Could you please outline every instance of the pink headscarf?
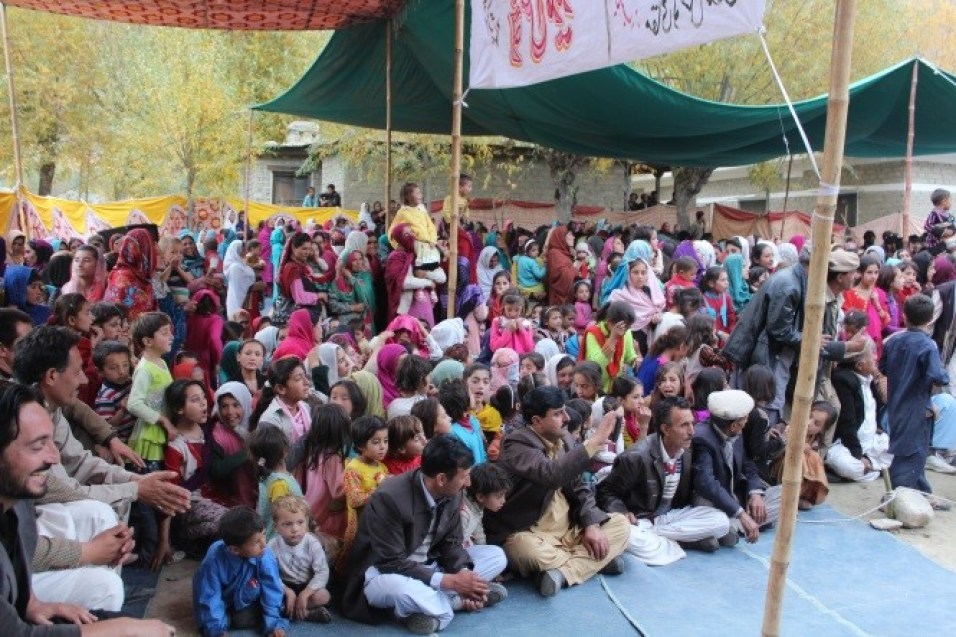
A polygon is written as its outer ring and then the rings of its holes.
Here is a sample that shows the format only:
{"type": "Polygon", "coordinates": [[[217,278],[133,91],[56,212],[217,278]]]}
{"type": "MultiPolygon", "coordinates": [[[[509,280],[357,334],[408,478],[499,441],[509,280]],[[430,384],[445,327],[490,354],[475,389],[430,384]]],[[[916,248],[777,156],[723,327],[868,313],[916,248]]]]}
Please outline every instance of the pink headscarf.
{"type": "Polygon", "coordinates": [[[595,274],[594,287],[595,297],[599,295],[603,282],[608,275],[607,268],[609,258],[613,251],[615,237],[606,238],[600,257],[599,263],[595,274]]]}
{"type": "Polygon", "coordinates": [[[806,240],[805,236],[801,234],[796,234],[789,239],[789,243],[795,246],[798,252],[802,249],[806,240]]]}
{"type": "Polygon", "coordinates": [[[293,356],[305,361],[316,344],[313,325],[310,313],[305,309],[299,309],[291,313],[288,323],[288,334],[276,349],[273,355],[273,361],[284,357],[293,356]]]}
{"type": "MultiPolygon", "coordinates": [[[[427,340],[427,334],[422,327],[418,320],[408,315],[399,315],[387,325],[387,330],[395,333],[401,330],[409,331],[411,341],[419,355],[427,359],[431,356],[427,340]]],[[[393,337],[386,342],[391,343],[398,343],[396,337],[393,337]]]]}
{"type": "Polygon", "coordinates": [[[401,357],[408,354],[407,350],[401,345],[397,344],[386,344],[379,351],[376,358],[377,366],[377,377],[382,387],[382,394],[383,406],[386,410],[390,404],[400,393],[395,384],[395,378],[401,357]]]}
{"type": "Polygon", "coordinates": [[[502,386],[509,385],[516,387],[519,375],[519,356],[516,351],[510,348],[501,348],[496,351],[492,357],[491,362],[491,368],[490,391],[493,393],[502,386]]]}
{"type": "MultiPolygon", "coordinates": [[[[647,269],[647,282],[648,294],[643,291],[633,289],[629,283],[629,279],[625,279],[626,283],[621,287],[612,291],[608,297],[608,301],[622,301],[628,304],[635,312],[635,321],[632,325],[632,330],[643,330],[649,326],[654,315],[662,313],[665,308],[665,299],[662,285],[656,276],[649,262],[643,259],[637,259],[645,264],[647,269]]],[[[622,264],[618,267],[630,267],[622,264]]]]}

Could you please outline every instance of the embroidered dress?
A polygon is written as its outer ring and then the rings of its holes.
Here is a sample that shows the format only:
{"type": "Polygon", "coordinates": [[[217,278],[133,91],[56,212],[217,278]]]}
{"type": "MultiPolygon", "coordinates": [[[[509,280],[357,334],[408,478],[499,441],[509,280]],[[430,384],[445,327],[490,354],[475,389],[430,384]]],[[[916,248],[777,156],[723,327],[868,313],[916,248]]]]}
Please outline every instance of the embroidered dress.
{"type": "Polygon", "coordinates": [[[343,478],[348,515],[347,525],[337,568],[341,571],[345,565],[357,532],[360,513],[379,484],[389,476],[388,466],[380,462],[370,465],[361,458],[357,457],[351,459],[345,466],[343,478]]]}

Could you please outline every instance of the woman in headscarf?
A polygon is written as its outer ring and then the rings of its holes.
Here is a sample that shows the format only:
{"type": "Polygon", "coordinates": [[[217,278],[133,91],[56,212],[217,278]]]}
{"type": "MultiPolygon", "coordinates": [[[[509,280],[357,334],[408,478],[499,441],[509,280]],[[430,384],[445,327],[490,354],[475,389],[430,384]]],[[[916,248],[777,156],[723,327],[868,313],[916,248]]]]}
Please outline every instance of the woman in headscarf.
{"type": "Polygon", "coordinates": [[[462,379],[465,367],[462,362],[452,359],[445,359],[437,364],[430,375],[431,382],[436,388],[440,388],[443,383],[450,380],[462,379]]]}
{"type": "Polygon", "coordinates": [[[117,261],[108,278],[108,286],[103,298],[104,301],[119,304],[127,308],[127,318],[131,323],[142,314],[154,310],[156,306],[153,290],[152,279],[154,269],[156,264],[155,245],[149,232],[142,228],[134,228],[119,243],[117,261]]]}
{"type": "Polygon", "coordinates": [[[62,288],[62,293],[81,293],[91,303],[99,302],[103,299],[106,289],[108,275],[105,260],[94,246],[82,245],[74,252],[72,260],[70,279],[62,288]]]}
{"type": "Polygon", "coordinates": [[[54,253],[54,248],[48,241],[37,239],[28,242],[24,253],[24,264],[29,266],[40,272],[44,269],[54,253]]]}
{"type": "Polygon", "coordinates": [[[426,359],[430,358],[430,352],[427,339],[427,333],[423,328],[417,319],[407,315],[400,315],[391,321],[387,327],[387,332],[391,332],[392,336],[387,339],[385,343],[397,343],[404,346],[412,346],[416,354],[426,359]]]}
{"type": "Polygon", "coordinates": [[[32,268],[22,265],[8,265],[3,279],[6,303],[10,306],[16,307],[30,316],[35,326],[45,324],[53,312],[45,303],[44,286],[39,274],[32,268]]]}
{"type": "Polygon", "coordinates": [[[315,380],[315,389],[321,393],[328,395],[331,387],[338,382],[346,378],[353,371],[353,362],[344,348],[335,343],[329,342],[318,345],[317,353],[319,368],[312,373],[315,380]]]}
{"type": "Polygon", "coordinates": [[[222,333],[225,320],[220,314],[220,305],[219,296],[211,290],[204,289],[198,291],[192,295],[191,300],[195,307],[195,311],[186,318],[186,335],[183,346],[187,351],[195,352],[210,384],[216,380],[223,351],[222,333]]]}
{"type": "Polygon", "coordinates": [[[479,323],[483,323],[488,319],[489,310],[479,286],[475,284],[469,284],[456,298],[456,315],[463,320],[467,332],[465,341],[470,355],[475,358],[481,351],[480,333],[481,329],[479,323]]]}
{"type": "Polygon", "coordinates": [[[728,274],[729,286],[729,292],[734,303],[734,309],[739,316],[750,300],[751,294],[747,279],[747,263],[741,253],[729,254],[725,259],[724,266],[728,274]]]}
{"type": "Polygon", "coordinates": [[[430,341],[434,343],[434,350],[431,356],[432,360],[440,359],[448,348],[458,344],[464,343],[467,333],[462,318],[455,317],[451,319],[447,319],[436,324],[429,335],[430,341]]]}
{"type": "Polygon", "coordinates": [[[492,394],[505,385],[510,385],[512,389],[516,389],[519,376],[519,357],[516,351],[510,348],[500,348],[493,354],[491,362],[491,370],[490,391],[492,394]]]}
{"type": "Polygon", "coordinates": [[[185,271],[195,278],[202,277],[205,273],[204,265],[205,261],[203,256],[200,252],[194,236],[190,230],[184,229],[179,235],[182,247],[182,266],[185,271]]]}
{"type": "Polygon", "coordinates": [[[642,260],[650,264],[653,257],[653,250],[650,244],[646,240],[636,239],[630,243],[625,251],[620,263],[608,282],[604,287],[604,292],[600,297],[599,307],[608,301],[612,292],[625,286],[628,280],[630,264],[637,260],[642,260]]]}
{"type": "Polygon", "coordinates": [[[548,270],[548,305],[562,305],[573,301],[572,290],[576,274],[573,267],[573,256],[570,249],[575,239],[566,225],[562,225],[553,229],[548,237],[545,252],[545,259],[548,270]]]}
{"type": "Polygon", "coordinates": [[[600,304],[601,291],[605,280],[609,276],[608,267],[608,262],[612,254],[614,253],[615,243],[620,243],[620,238],[616,236],[612,236],[604,241],[603,247],[600,253],[599,261],[595,272],[594,283],[593,305],[594,309],[599,308],[600,304]]]}
{"type": "Polygon", "coordinates": [[[376,416],[384,419],[386,415],[382,400],[383,389],[376,375],[365,369],[353,372],[351,379],[357,384],[362,394],[366,401],[366,415],[376,416]]]}
{"type": "Polygon", "coordinates": [[[231,317],[237,311],[244,308],[247,295],[256,282],[256,272],[244,259],[244,242],[237,239],[231,242],[225,252],[223,267],[223,273],[226,284],[227,293],[226,298],[226,314],[231,317]]]}
{"type": "Polygon", "coordinates": [[[274,312],[276,316],[284,318],[289,317],[296,308],[306,308],[318,313],[321,299],[311,271],[307,261],[312,250],[311,241],[306,233],[295,233],[287,242],[282,256],[278,279],[278,295],[274,312]]]}
{"type": "Polygon", "coordinates": [[[272,358],[276,360],[289,356],[296,356],[305,364],[318,341],[315,332],[315,325],[312,320],[310,312],[306,308],[293,311],[288,320],[288,333],[286,337],[276,348],[272,358]]]}
{"type": "Polygon", "coordinates": [[[930,281],[934,287],[938,287],[944,283],[956,280],[956,267],[950,257],[946,254],[940,254],[932,261],[933,271],[930,281]]]}
{"type": "Polygon", "coordinates": [[[556,355],[562,354],[560,347],[554,340],[549,338],[546,338],[536,342],[534,351],[540,354],[546,362],[556,355]]]}
{"type": "Polygon", "coordinates": [[[273,299],[278,299],[279,291],[278,287],[280,274],[281,262],[286,241],[286,234],[283,226],[277,219],[273,228],[269,234],[269,243],[271,247],[271,259],[273,278],[273,299]]]}
{"type": "Polygon", "coordinates": [[[8,233],[6,244],[8,251],[5,262],[9,264],[22,265],[24,264],[26,241],[26,234],[15,228],[8,233]]]}
{"type": "Polygon", "coordinates": [[[366,334],[370,336],[375,332],[372,319],[375,306],[375,294],[371,276],[366,266],[363,250],[352,249],[339,260],[339,270],[329,296],[329,314],[338,317],[342,325],[347,325],[354,319],[359,319],[366,334]]]}
{"type": "Polygon", "coordinates": [[[503,234],[496,230],[488,233],[485,239],[485,247],[493,247],[497,250],[499,264],[503,270],[510,271],[512,266],[511,259],[507,252],[506,245],[503,234]]]}
{"type": "Polygon", "coordinates": [[[778,271],[796,264],[799,260],[797,248],[790,243],[782,243],[776,246],[779,258],[779,262],[777,268],[778,271]]]}
{"type": "MultiPolygon", "coordinates": [[[[649,261],[637,257],[626,266],[627,278],[622,286],[612,291],[608,298],[610,302],[620,301],[625,303],[633,310],[635,319],[630,328],[632,335],[641,355],[646,355],[655,326],[659,323],[666,308],[666,302],[663,286],[657,278],[649,261]]],[[[623,264],[618,270],[626,270],[623,264]]]]}
{"type": "Polygon", "coordinates": [[[435,285],[430,279],[419,278],[414,275],[414,267],[415,256],[414,249],[415,237],[412,233],[411,227],[406,224],[400,224],[392,227],[392,239],[398,246],[389,254],[385,266],[385,283],[387,287],[388,310],[387,315],[389,322],[399,315],[406,315],[424,320],[431,325],[434,320],[434,305],[430,298],[429,289],[435,285]]]}
{"type": "Polygon", "coordinates": [[[391,403],[400,393],[395,383],[395,379],[398,367],[401,361],[409,352],[401,345],[393,343],[384,345],[379,351],[376,357],[377,369],[376,375],[382,389],[382,407],[386,410],[391,403]]]}
{"type": "Polygon", "coordinates": [[[494,278],[497,273],[504,270],[500,262],[499,249],[495,246],[487,246],[482,249],[478,257],[476,272],[478,284],[485,299],[490,298],[493,285],[494,278]]]}
{"type": "Polygon", "coordinates": [[[242,382],[226,382],[217,390],[212,407],[212,415],[215,420],[212,430],[210,488],[216,495],[210,495],[210,498],[227,506],[243,505],[255,509],[257,498],[257,482],[253,465],[249,462],[245,439],[248,434],[248,424],[252,409],[252,397],[247,387],[242,382]]]}
{"type": "Polygon", "coordinates": [[[218,381],[220,385],[229,382],[243,382],[242,370],[238,361],[238,353],[241,345],[241,341],[229,341],[223,348],[219,368],[219,372],[218,381]]]}

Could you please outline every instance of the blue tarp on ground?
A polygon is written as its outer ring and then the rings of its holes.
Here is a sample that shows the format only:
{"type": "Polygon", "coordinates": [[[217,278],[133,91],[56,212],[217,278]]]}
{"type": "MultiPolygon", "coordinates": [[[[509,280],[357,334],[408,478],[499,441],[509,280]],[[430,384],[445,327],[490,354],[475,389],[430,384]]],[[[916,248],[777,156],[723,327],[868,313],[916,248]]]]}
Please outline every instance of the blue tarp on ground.
{"type": "MultiPolygon", "coordinates": [[[[800,515],[789,572],[782,625],[784,635],[823,637],[875,635],[895,636],[956,634],[956,608],[950,597],[956,589],[956,573],[941,567],[892,535],[876,531],[860,521],[820,524],[806,521],[840,519],[844,516],[825,505],[800,515]]],[[[603,578],[611,593],[647,635],[711,636],[716,635],[759,635],[773,536],[771,530],[755,545],[743,544],[711,554],[690,553],[685,559],[664,568],[649,568],[627,555],[628,571],[620,576],[603,578]]],[[[497,637],[537,635],[626,635],[639,633],[613,603],[598,578],[548,599],[541,598],[527,582],[509,583],[510,598],[499,607],[478,613],[459,615],[441,635],[483,635],[497,637]]],[[[407,634],[399,625],[364,626],[337,617],[333,626],[295,624],[289,634],[296,637],[327,635],[332,630],[366,635],[407,634]]]]}

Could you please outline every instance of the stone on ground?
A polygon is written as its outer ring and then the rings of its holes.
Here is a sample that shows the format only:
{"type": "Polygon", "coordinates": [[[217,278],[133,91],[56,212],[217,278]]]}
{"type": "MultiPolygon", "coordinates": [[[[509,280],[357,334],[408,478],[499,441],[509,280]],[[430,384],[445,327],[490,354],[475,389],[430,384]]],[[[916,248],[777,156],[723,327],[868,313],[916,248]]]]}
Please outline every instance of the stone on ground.
{"type": "Polygon", "coordinates": [[[884,518],[877,518],[869,520],[870,525],[875,529],[885,531],[894,531],[903,528],[903,523],[896,519],[884,518]]]}
{"type": "Polygon", "coordinates": [[[893,492],[895,497],[888,505],[886,509],[887,515],[901,522],[904,528],[924,528],[934,517],[934,512],[931,504],[919,491],[904,487],[897,487],[893,492]]]}

